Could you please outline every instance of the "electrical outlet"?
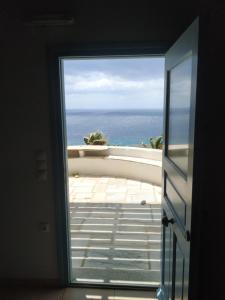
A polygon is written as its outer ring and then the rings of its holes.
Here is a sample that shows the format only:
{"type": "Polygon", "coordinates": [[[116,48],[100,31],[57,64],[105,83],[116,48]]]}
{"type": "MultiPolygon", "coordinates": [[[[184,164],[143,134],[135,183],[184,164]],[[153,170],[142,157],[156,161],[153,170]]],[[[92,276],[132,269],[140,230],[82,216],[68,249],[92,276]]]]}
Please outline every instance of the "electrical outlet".
{"type": "Polygon", "coordinates": [[[39,225],[39,229],[41,232],[45,232],[46,233],[50,232],[50,224],[48,223],[41,222],[39,225]]]}

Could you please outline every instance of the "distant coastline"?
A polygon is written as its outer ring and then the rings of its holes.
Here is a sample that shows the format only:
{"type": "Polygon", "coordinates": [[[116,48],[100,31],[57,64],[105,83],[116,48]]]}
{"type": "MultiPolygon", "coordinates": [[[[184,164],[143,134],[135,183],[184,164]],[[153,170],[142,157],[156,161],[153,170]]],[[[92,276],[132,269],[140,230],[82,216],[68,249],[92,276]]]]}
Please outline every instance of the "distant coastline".
{"type": "Polygon", "coordinates": [[[66,109],[66,114],[88,114],[86,113],[95,114],[97,113],[102,114],[118,114],[127,115],[128,113],[131,115],[146,115],[146,113],[156,114],[160,114],[160,116],[163,112],[163,109],[66,109]]]}

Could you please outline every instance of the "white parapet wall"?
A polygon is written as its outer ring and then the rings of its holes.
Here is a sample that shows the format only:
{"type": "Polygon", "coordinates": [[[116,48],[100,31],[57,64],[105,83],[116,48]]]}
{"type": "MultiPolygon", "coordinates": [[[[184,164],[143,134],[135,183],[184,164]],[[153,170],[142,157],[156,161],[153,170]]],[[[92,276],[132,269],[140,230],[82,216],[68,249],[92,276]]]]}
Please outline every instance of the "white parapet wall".
{"type": "MultiPolygon", "coordinates": [[[[134,147],[128,147],[110,146],[105,149],[101,152],[96,151],[96,155],[86,153],[85,156],[83,153],[87,147],[84,146],[70,146],[68,149],[68,171],[69,175],[74,175],[76,174],[90,176],[110,176],[138,180],[161,186],[162,170],[162,150],[134,147]],[[75,153],[82,153],[82,155],[77,154],[75,153]]],[[[94,151],[96,146],[92,146],[94,151]]],[[[90,151],[90,146],[87,150],[90,151]]],[[[99,150],[99,146],[96,150],[99,150]]]]}

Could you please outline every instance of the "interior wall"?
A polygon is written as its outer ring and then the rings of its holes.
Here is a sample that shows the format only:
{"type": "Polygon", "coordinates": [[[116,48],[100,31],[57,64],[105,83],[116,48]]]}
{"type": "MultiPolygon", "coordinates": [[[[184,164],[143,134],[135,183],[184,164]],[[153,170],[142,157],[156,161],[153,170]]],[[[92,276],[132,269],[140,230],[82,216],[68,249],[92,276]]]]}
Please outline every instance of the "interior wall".
{"type": "Polygon", "coordinates": [[[196,299],[225,299],[224,272],[224,266],[225,262],[224,253],[225,236],[224,232],[225,212],[225,191],[224,187],[225,177],[224,173],[225,159],[223,152],[225,144],[225,124],[224,120],[225,110],[224,102],[225,96],[224,79],[225,81],[225,48],[225,7],[224,3],[218,7],[211,10],[201,25],[205,28],[200,37],[199,44],[201,45],[199,53],[199,74],[197,98],[198,99],[197,110],[198,117],[196,127],[196,144],[195,161],[197,161],[197,171],[195,175],[198,180],[198,186],[196,186],[194,192],[196,211],[195,225],[199,234],[198,238],[201,242],[199,251],[200,255],[196,256],[193,269],[194,275],[191,279],[192,287],[192,294],[199,289],[199,297],[196,299]],[[218,151],[217,160],[213,154],[218,151]],[[219,147],[216,146],[215,141],[219,141],[219,147]]]}
{"type": "Polygon", "coordinates": [[[185,4],[178,1],[161,3],[149,1],[95,1],[79,0],[72,3],[66,3],[54,1],[54,5],[49,1],[24,1],[18,2],[10,1],[0,10],[1,70],[1,103],[2,113],[1,118],[4,137],[1,144],[3,151],[1,162],[2,177],[1,200],[1,250],[0,274],[1,278],[34,279],[54,279],[58,278],[56,239],[55,225],[57,221],[55,214],[53,175],[53,164],[58,163],[52,160],[52,140],[50,124],[50,111],[47,51],[47,47],[61,44],[119,42],[146,42],[154,44],[166,43],[170,46],[197,15],[198,8],[195,1],[186,1],[185,4]],[[25,26],[22,21],[24,16],[45,12],[68,12],[75,16],[75,24],[68,27],[33,27],[25,26]],[[36,150],[43,150],[47,152],[48,164],[48,174],[47,181],[39,182],[36,177],[35,170],[35,154],[36,150]],[[50,226],[50,233],[40,233],[39,222],[48,222],[50,226]]]}

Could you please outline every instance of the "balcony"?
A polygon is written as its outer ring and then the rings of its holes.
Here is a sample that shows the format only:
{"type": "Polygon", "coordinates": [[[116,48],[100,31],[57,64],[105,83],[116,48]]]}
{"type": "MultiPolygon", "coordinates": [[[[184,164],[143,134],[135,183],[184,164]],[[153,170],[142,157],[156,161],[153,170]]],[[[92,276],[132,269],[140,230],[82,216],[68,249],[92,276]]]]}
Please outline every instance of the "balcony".
{"type": "Polygon", "coordinates": [[[78,146],[68,148],[69,194],[71,241],[71,263],[72,281],[77,283],[114,284],[143,286],[158,285],[160,280],[160,254],[161,228],[160,224],[161,216],[161,189],[160,185],[161,179],[161,150],[146,149],[130,147],[94,147],[78,146]]]}
{"type": "Polygon", "coordinates": [[[137,180],[150,183],[161,186],[161,180],[162,150],[133,147],[123,147],[111,146],[107,147],[103,146],[72,146],[68,148],[68,169],[69,175],[78,174],[96,176],[111,176],[137,180]]]}

